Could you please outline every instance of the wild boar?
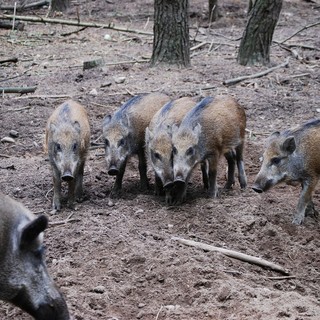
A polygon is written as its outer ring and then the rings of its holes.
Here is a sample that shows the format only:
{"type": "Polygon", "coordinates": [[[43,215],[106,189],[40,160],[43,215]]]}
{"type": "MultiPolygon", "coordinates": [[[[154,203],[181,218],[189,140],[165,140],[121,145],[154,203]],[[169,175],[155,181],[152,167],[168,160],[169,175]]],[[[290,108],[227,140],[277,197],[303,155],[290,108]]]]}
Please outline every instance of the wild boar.
{"type": "Polygon", "coordinates": [[[244,167],[243,156],[243,150],[245,137],[246,117],[244,109],[231,96],[214,98],[210,97],[205,98],[186,114],[179,127],[173,126],[172,142],[173,146],[173,161],[174,183],[178,189],[182,188],[181,196],[175,200],[175,204],[184,201],[188,181],[193,170],[197,164],[202,163],[203,177],[206,178],[205,170],[207,170],[207,181],[203,180],[208,189],[208,195],[211,197],[216,197],[218,193],[217,184],[217,165],[222,154],[227,159],[228,167],[228,177],[224,189],[230,189],[235,181],[235,166],[237,163],[238,171],[238,177],[241,188],[245,188],[247,184],[247,180],[244,167]]]}
{"type": "Polygon", "coordinates": [[[0,295],[0,299],[12,303],[27,312],[38,320],[66,320],[70,319],[66,302],[49,275],[45,263],[43,239],[43,232],[46,228],[48,224],[47,217],[43,215],[36,217],[26,208],[20,203],[5,195],[0,192],[0,295]]]}
{"type": "Polygon", "coordinates": [[[105,147],[105,157],[108,169],[108,174],[116,176],[115,182],[110,194],[112,196],[118,195],[122,187],[122,183],[127,161],[132,155],[138,155],[139,161],[140,184],[142,190],[148,189],[149,185],[147,177],[147,168],[145,152],[145,130],[153,116],[169,99],[167,95],[159,93],[153,93],[145,95],[139,95],[132,98],[124,104],[115,112],[113,116],[107,115],[103,121],[103,135],[105,147]]]}
{"type": "Polygon", "coordinates": [[[290,184],[301,183],[302,189],[298,203],[297,209],[292,222],[295,224],[302,224],[307,213],[311,213],[314,209],[312,199],[312,195],[319,179],[320,171],[320,119],[309,121],[297,127],[281,132],[275,132],[269,137],[263,156],[263,160],[260,171],[256,177],[253,187],[253,190],[259,193],[265,191],[282,182],[290,184]]]}
{"type": "Polygon", "coordinates": [[[68,100],[59,106],[52,114],[49,118],[47,123],[45,137],[45,151],[48,152],[50,164],[52,168],[54,191],[52,208],[54,212],[61,210],[61,182],[64,181],[68,183],[68,204],[69,208],[74,208],[75,199],[81,200],[83,192],[83,179],[84,167],[90,143],[90,127],[87,113],[85,107],[74,101],[68,100]]]}
{"type": "Polygon", "coordinates": [[[146,129],[146,151],[149,164],[153,168],[155,175],[155,191],[156,195],[161,195],[165,190],[167,204],[171,204],[173,189],[172,191],[174,178],[173,175],[172,150],[172,134],[171,130],[174,123],[179,125],[182,119],[189,110],[196,104],[192,98],[184,97],[179,99],[170,101],[161,108],[153,117],[149,125],[146,129]]]}

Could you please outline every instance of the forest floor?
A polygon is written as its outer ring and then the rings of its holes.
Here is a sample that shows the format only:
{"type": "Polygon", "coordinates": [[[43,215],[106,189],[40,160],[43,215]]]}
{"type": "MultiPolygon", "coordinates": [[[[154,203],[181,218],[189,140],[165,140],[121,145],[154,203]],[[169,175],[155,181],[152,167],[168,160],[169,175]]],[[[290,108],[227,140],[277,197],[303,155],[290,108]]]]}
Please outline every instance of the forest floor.
{"type": "MultiPolygon", "coordinates": [[[[65,296],[72,318],[78,320],[189,319],[296,319],[320,319],[320,224],[314,217],[307,217],[302,227],[291,223],[299,197],[300,187],[280,185],[263,194],[256,194],[251,188],[259,168],[265,140],[270,133],[288,128],[319,116],[320,64],[320,48],[319,25],[303,30],[286,42],[287,50],[273,42],[271,49],[271,66],[244,67],[237,64],[236,59],[239,42],[246,24],[246,3],[238,1],[221,2],[221,19],[209,25],[206,18],[207,1],[190,0],[190,30],[191,46],[207,43],[191,51],[191,67],[186,69],[171,66],[150,68],[148,62],[152,52],[152,35],[115,31],[111,29],[89,28],[73,33],[80,28],[63,25],[26,22],[23,32],[0,29],[0,58],[17,57],[19,62],[0,64],[0,87],[37,86],[36,92],[27,95],[2,94],[0,100],[0,138],[8,137],[12,129],[18,133],[15,143],[1,142],[0,147],[0,190],[21,202],[37,214],[47,214],[51,222],[64,221],[71,214],[75,221],[50,227],[46,232],[47,262],[50,273],[65,296]],[[161,90],[172,98],[191,96],[195,99],[222,94],[233,95],[246,110],[248,130],[245,147],[245,166],[249,187],[242,192],[237,182],[232,190],[216,199],[207,199],[197,169],[192,176],[186,203],[176,207],[167,207],[162,197],[155,196],[152,191],[140,193],[136,158],[132,158],[125,173],[122,196],[110,206],[109,195],[114,179],[108,175],[102,149],[91,149],[85,169],[84,184],[86,200],[79,204],[75,213],[66,208],[56,215],[50,215],[52,196],[52,180],[50,167],[43,149],[44,128],[48,117],[57,106],[70,97],[86,106],[90,120],[92,142],[100,142],[103,116],[112,113],[133,95],[161,90]],[[178,243],[171,237],[179,237],[238,251],[274,262],[289,270],[291,277],[281,279],[282,273],[178,243]],[[289,58],[289,64],[263,77],[244,81],[232,86],[223,86],[223,80],[256,73],[284,62],[289,58]],[[83,71],[83,61],[103,58],[103,65],[83,71]]],[[[69,12],[55,18],[97,22],[153,33],[153,1],[91,1],[73,0],[69,12]]],[[[319,21],[320,1],[285,0],[274,37],[280,43],[305,26],[319,21]]],[[[0,316],[1,320],[30,319],[25,313],[6,303],[0,301],[0,316]]],[[[219,168],[219,187],[224,185],[226,162],[222,159],[219,168]]],[[[47,8],[18,13],[23,15],[46,16],[47,8]]],[[[320,194],[318,189],[314,196],[315,207],[320,207],[320,194]]],[[[150,183],[154,184],[153,172],[149,172],[150,183]]],[[[4,5],[14,1],[5,0],[4,5]]]]}

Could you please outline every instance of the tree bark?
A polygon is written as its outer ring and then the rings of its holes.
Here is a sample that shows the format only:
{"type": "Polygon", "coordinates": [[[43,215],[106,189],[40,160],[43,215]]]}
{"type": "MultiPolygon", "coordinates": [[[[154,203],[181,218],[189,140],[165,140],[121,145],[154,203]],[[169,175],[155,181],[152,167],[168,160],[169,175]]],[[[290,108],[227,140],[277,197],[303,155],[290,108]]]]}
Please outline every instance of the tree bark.
{"type": "Polygon", "coordinates": [[[241,65],[258,65],[256,64],[268,65],[270,61],[270,48],[275,27],[279,17],[282,6],[282,0],[257,0],[252,8],[240,45],[237,60],[241,65]]]}
{"type": "Polygon", "coordinates": [[[190,54],[189,31],[188,13],[189,9],[188,0],[181,0],[177,1],[171,0],[155,0],[154,5],[154,29],[153,52],[151,59],[151,66],[155,66],[157,64],[175,64],[181,66],[188,67],[190,64],[190,54]]]}
{"type": "Polygon", "coordinates": [[[55,12],[62,12],[66,10],[69,6],[70,4],[70,0],[51,0],[51,6],[50,10],[52,13],[55,12]]]}

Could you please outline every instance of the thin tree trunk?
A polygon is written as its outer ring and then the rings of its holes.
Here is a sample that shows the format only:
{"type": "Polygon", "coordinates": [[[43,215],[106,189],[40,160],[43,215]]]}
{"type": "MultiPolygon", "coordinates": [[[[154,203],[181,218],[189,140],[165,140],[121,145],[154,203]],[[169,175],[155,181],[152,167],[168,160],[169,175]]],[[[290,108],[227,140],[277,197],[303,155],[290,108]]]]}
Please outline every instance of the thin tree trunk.
{"type": "Polygon", "coordinates": [[[154,5],[154,29],[153,52],[151,59],[151,67],[161,63],[170,64],[174,64],[186,67],[190,65],[190,46],[189,42],[188,5],[188,0],[173,1],[171,0],[155,0],[154,5]]]}
{"type": "Polygon", "coordinates": [[[209,7],[209,21],[212,22],[216,21],[218,18],[218,0],[210,0],[208,1],[209,7]]]}
{"type": "Polygon", "coordinates": [[[282,5],[282,0],[257,0],[251,11],[240,45],[237,60],[242,65],[258,65],[256,64],[268,65],[270,61],[270,48],[275,27],[279,17],[282,5]]]}

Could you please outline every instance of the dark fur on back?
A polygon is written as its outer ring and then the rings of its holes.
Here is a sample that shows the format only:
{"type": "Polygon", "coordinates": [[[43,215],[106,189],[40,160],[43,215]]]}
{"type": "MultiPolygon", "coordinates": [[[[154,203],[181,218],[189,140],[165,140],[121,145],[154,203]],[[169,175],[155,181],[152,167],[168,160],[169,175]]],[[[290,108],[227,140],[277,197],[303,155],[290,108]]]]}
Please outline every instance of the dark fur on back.
{"type": "Polygon", "coordinates": [[[161,110],[160,116],[163,117],[171,110],[174,105],[173,101],[172,100],[170,101],[164,105],[164,106],[161,110]]]}
{"type": "Polygon", "coordinates": [[[128,109],[132,106],[138,103],[144,96],[145,95],[138,95],[133,97],[121,106],[119,110],[114,114],[115,119],[119,120],[123,117],[123,113],[127,112],[128,109]]]}
{"type": "Polygon", "coordinates": [[[191,123],[195,121],[197,121],[198,118],[201,113],[214,99],[213,97],[206,97],[197,104],[195,106],[190,112],[188,112],[183,121],[181,125],[185,125],[184,124],[188,126],[191,123]]]}
{"type": "Polygon", "coordinates": [[[297,135],[301,134],[306,131],[320,126],[320,119],[312,119],[310,120],[298,127],[286,130],[282,133],[283,135],[284,136],[297,135]]]}

